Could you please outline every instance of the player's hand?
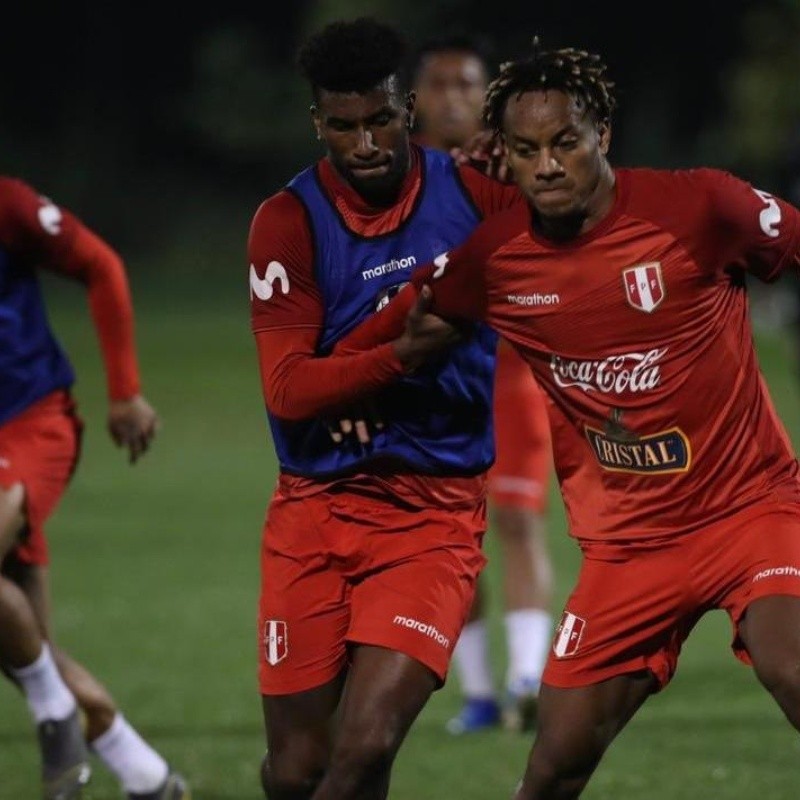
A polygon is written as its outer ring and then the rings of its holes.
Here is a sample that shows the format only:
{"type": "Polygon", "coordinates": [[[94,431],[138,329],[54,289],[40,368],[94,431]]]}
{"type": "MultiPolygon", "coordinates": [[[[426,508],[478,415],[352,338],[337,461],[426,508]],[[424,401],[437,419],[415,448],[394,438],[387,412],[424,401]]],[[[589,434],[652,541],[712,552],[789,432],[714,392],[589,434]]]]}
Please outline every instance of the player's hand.
{"type": "Polygon", "coordinates": [[[158,427],[159,421],[157,413],[143,396],[137,395],[126,400],[115,400],[110,402],[108,418],[108,430],[113,440],[118,447],[124,447],[128,449],[130,463],[134,463],[145,453],[154,437],[158,427]]]}
{"type": "Polygon", "coordinates": [[[360,444],[367,444],[372,440],[374,432],[384,429],[384,424],[374,403],[370,400],[366,400],[338,415],[335,419],[329,420],[327,424],[330,435],[334,443],[339,444],[352,435],[360,444]]]}
{"type": "Polygon", "coordinates": [[[488,176],[502,182],[509,183],[513,180],[507,163],[505,146],[498,135],[490,131],[480,131],[461,147],[451,150],[451,154],[458,164],[469,164],[483,172],[488,176]]]}
{"type": "Polygon", "coordinates": [[[460,342],[463,338],[462,330],[456,325],[430,312],[433,296],[430,286],[425,285],[421,289],[416,302],[407,315],[405,331],[394,343],[395,353],[406,372],[412,372],[431,358],[444,352],[460,342]]]}

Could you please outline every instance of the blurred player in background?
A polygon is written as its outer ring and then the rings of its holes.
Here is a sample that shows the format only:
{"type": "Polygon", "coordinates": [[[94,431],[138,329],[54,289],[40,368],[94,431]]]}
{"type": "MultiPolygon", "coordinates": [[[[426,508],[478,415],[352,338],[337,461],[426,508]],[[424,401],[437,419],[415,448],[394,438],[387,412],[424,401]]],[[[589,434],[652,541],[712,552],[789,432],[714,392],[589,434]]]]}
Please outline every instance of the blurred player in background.
{"type": "Polygon", "coordinates": [[[447,264],[422,266],[388,307],[339,342],[335,351],[351,357],[409,330],[405,314],[418,303],[416,289],[433,295],[431,310],[455,321],[485,321],[510,340],[534,370],[540,386],[548,393],[554,458],[571,530],[583,553],[580,572],[561,619],[543,676],[536,736],[516,800],[572,800],[579,797],[609,745],[651,694],[663,690],[674,676],[683,644],[705,612],[724,608],[732,622],[732,651],[754,671],[796,731],[800,724],[800,465],[759,370],[748,306],[746,275],[769,283],[800,268],[800,211],[787,202],[719,169],[662,170],[613,168],[608,159],[615,94],[601,57],[576,49],[542,50],[535,41],[532,56],[505,64],[488,91],[484,116],[490,129],[505,136],[510,168],[528,203],[486,220],[464,245],[448,254],[447,264]]]}
{"type": "MultiPolygon", "coordinates": [[[[446,726],[453,734],[468,733],[498,724],[502,714],[508,727],[529,730],[535,722],[536,701],[552,632],[552,568],[546,541],[546,516],[551,460],[550,436],[545,400],[527,364],[503,339],[499,340],[494,391],[494,418],[497,459],[489,474],[489,498],[493,529],[500,545],[508,664],[503,702],[498,702],[489,654],[486,614],[485,579],[479,583],[471,613],[454,652],[454,661],[465,698],[462,710],[446,726]]],[[[483,128],[481,116],[489,80],[488,57],[478,40],[456,36],[427,42],[417,52],[412,72],[416,115],[415,142],[449,152],[466,147],[483,128]]],[[[491,173],[495,165],[488,161],[484,166],[491,173]]]]}
{"type": "Polygon", "coordinates": [[[91,775],[86,739],[97,756],[114,772],[130,800],[184,800],[190,796],[185,783],[127,722],[104,687],[90,673],[54,643],[51,624],[47,542],[43,528],[67,486],[78,460],[82,425],[71,392],[73,369],[50,329],[36,271],[42,268],[84,283],[106,370],[109,396],[108,430],[116,445],[127,449],[132,463],[145,453],[156,431],[157,414],[140,392],[133,326],[133,313],[126,275],[119,256],[74,216],[19,180],[0,176],[0,562],[0,666],[24,693],[37,728],[42,760],[43,792],[46,800],[66,800],[77,796],[91,775]],[[78,711],[86,717],[84,733],[78,711]]]}
{"type": "MultiPolygon", "coordinates": [[[[408,731],[433,691],[444,683],[452,651],[472,603],[476,579],[485,562],[480,546],[486,523],[486,472],[494,458],[491,404],[497,338],[483,326],[470,327],[452,355],[416,371],[415,352],[404,346],[406,337],[355,359],[325,358],[339,338],[392,299],[418,265],[464,240],[483,217],[522,201],[518,191],[468,166],[458,167],[449,155],[410,144],[413,104],[397,77],[407,50],[403,40],[393,28],[365,18],[331,24],[309,39],[299,51],[299,64],[311,87],[313,124],[327,155],[261,204],[252,221],[249,237],[251,313],[272,437],[280,463],[279,482],[268,508],[262,546],[258,653],[267,742],[262,768],[263,789],[271,800],[386,798],[393,760],[408,731]],[[370,435],[359,419],[351,430],[349,402],[369,394],[383,424],[370,435]],[[374,369],[388,355],[388,365],[374,369]]],[[[411,323],[422,325],[421,307],[411,323]]]]}

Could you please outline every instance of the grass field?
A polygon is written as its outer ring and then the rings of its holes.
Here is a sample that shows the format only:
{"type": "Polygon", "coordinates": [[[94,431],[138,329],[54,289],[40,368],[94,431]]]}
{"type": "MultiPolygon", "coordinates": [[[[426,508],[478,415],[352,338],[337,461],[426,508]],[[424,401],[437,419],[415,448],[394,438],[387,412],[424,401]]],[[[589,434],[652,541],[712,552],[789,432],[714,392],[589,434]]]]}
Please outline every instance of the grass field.
{"type": "MultiPolygon", "coordinates": [[[[132,722],[193,782],[197,800],[259,800],[257,769],[264,746],[256,682],[254,625],[261,521],[276,472],[265,425],[244,292],[241,297],[184,294],[165,301],[153,290],[137,293],[138,335],[147,394],[162,414],[163,427],[152,452],[132,469],[104,432],[104,388],[97,348],[80,291],[60,283],[48,287],[53,320],[79,371],[76,393],[88,424],[82,462],[71,488],[51,522],[56,629],[60,642],[105,681],[132,722]]],[[[795,800],[800,784],[800,742],[749,671],[730,655],[728,619],[719,612],[702,620],[685,649],[677,676],[668,690],[652,699],[613,746],[585,794],[586,800],[735,800],[757,796],[770,800],[795,800]]],[[[509,797],[524,765],[530,739],[498,731],[458,741],[443,734],[443,724],[460,703],[453,680],[427,706],[398,758],[391,795],[396,800],[486,800],[509,797]]],[[[11,687],[0,688],[0,800],[32,800],[38,797],[37,754],[26,706],[11,687]]],[[[772,334],[758,337],[759,353],[776,402],[794,440],[800,444],[800,411],[790,343],[772,334]]],[[[558,498],[554,496],[551,541],[557,572],[559,609],[574,574],[578,552],[566,535],[558,498]]],[[[119,798],[116,784],[98,763],[87,800],[119,798]]],[[[493,633],[499,678],[504,660],[498,609],[493,607],[493,633]]],[[[498,577],[490,559],[490,591],[498,577]]]]}

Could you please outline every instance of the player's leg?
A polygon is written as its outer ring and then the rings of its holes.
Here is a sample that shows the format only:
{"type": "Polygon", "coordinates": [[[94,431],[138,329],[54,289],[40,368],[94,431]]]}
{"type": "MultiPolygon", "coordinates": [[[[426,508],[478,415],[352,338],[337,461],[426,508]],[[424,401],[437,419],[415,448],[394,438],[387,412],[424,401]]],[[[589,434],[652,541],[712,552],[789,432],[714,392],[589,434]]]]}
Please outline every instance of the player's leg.
{"type": "Polygon", "coordinates": [[[606,750],[616,736],[656,687],[656,681],[651,672],[641,671],[636,673],[620,675],[590,686],[571,688],[557,688],[543,684],[539,700],[539,713],[536,737],[529,758],[524,776],[515,796],[515,800],[572,800],[579,797],[606,750]]]}
{"type": "Polygon", "coordinates": [[[453,664],[464,699],[463,705],[456,716],[447,721],[446,728],[450,734],[459,735],[475,732],[496,726],[501,720],[501,708],[498,702],[489,651],[488,627],[486,620],[486,580],[484,575],[478,582],[473,603],[466,623],[459,637],[453,653],[453,664]]]}
{"type": "Polygon", "coordinates": [[[542,674],[552,638],[552,618],[550,612],[553,586],[552,567],[546,541],[545,521],[542,514],[521,504],[497,507],[494,511],[495,525],[502,561],[505,608],[504,618],[508,653],[508,668],[506,678],[506,697],[504,715],[506,726],[515,730],[532,730],[536,718],[536,701],[541,683],[542,674]]]}
{"type": "Polygon", "coordinates": [[[342,701],[342,708],[330,764],[312,800],[383,800],[388,794],[391,769],[397,753],[411,726],[439,682],[438,676],[425,665],[405,654],[381,647],[361,645],[355,647],[342,701]]]}
{"type": "Polygon", "coordinates": [[[308,800],[319,784],[329,763],[332,746],[333,721],[341,696],[346,673],[344,669],[339,675],[321,686],[292,694],[263,696],[262,701],[267,741],[267,750],[261,764],[261,782],[268,800],[308,800]]]}
{"type": "MultiPolygon", "coordinates": [[[[792,725],[800,732],[800,596],[776,595],[761,597],[750,604],[739,627],[739,635],[746,647],[758,678],[775,699],[792,725]]],[[[800,574],[796,580],[800,584],[800,574]]]]}
{"type": "Polygon", "coordinates": [[[351,523],[339,525],[330,518],[329,507],[334,501],[327,493],[301,498],[284,495],[279,488],[270,504],[262,540],[258,636],[259,681],[264,715],[267,749],[261,765],[262,786],[268,800],[306,800],[311,797],[328,765],[332,748],[334,717],[343,689],[347,663],[346,635],[350,619],[350,590],[341,572],[352,541],[351,523]]]}
{"type": "MultiPolygon", "coordinates": [[[[89,780],[91,773],[77,711],[76,699],[62,679],[48,644],[41,634],[34,611],[26,595],[4,572],[0,572],[0,663],[4,672],[23,692],[36,725],[42,759],[42,777],[45,797],[69,799],[78,795],[82,786],[89,780]]],[[[25,523],[25,491],[21,483],[13,483],[5,488],[0,485],[0,564],[6,565],[8,552],[15,547],[25,523]]]]}
{"type": "MultiPolygon", "coordinates": [[[[485,524],[485,509],[482,503],[464,510],[427,509],[422,513],[363,501],[358,513],[364,521],[361,557],[352,569],[351,621],[347,636],[354,654],[343,697],[341,715],[330,764],[314,800],[378,800],[386,796],[393,762],[406,734],[433,690],[444,683],[452,651],[473,600],[476,580],[486,561],[480,547],[485,524]]],[[[332,506],[332,513],[357,518],[352,506],[343,502],[342,507],[332,506]]]]}
{"type": "Polygon", "coordinates": [[[25,593],[33,609],[42,635],[49,642],[57,668],[84,714],[85,726],[84,735],[93,751],[114,774],[128,797],[158,800],[180,800],[189,796],[189,790],[184,778],[171,770],[163,756],[150,745],[122,714],[108,690],[92,673],[55,643],[51,627],[51,607],[48,569],[46,565],[26,563],[12,558],[10,573],[25,593]]]}
{"type": "Polygon", "coordinates": [[[608,746],[650,694],[668,683],[673,674],[682,642],[696,622],[696,614],[686,612],[692,601],[683,558],[677,547],[639,551],[624,547],[585,551],[576,587],[568,599],[543,676],[535,739],[516,800],[570,800],[579,796],[608,746]]]}
{"type": "Polygon", "coordinates": [[[531,729],[535,723],[536,699],[552,635],[552,615],[553,572],[546,536],[545,518],[552,461],[549,426],[544,398],[527,365],[515,352],[501,347],[498,363],[495,403],[495,419],[497,459],[490,475],[490,502],[493,522],[492,530],[500,546],[503,581],[506,637],[508,656],[504,717],[507,727],[518,730],[531,729]]]}

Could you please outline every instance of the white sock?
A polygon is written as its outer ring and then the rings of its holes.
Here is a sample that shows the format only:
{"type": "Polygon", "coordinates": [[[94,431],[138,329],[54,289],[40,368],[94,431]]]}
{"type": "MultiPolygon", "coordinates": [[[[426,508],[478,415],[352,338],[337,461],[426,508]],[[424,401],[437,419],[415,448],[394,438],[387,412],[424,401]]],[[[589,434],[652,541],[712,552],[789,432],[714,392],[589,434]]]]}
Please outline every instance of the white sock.
{"type": "Polygon", "coordinates": [[[482,620],[477,620],[467,624],[463,629],[457,642],[453,656],[463,694],[467,697],[489,699],[495,697],[495,691],[488,654],[488,642],[486,626],[482,620]]]}
{"type": "Polygon", "coordinates": [[[551,642],[552,634],[552,616],[544,610],[531,608],[514,610],[505,614],[505,623],[509,656],[509,664],[506,683],[508,687],[513,687],[521,681],[532,681],[538,689],[551,642]]]}
{"type": "Polygon", "coordinates": [[[90,744],[92,748],[100,758],[116,775],[122,784],[124,791],[131,793],[144,793],[153,792],[163,784],[168,774],[168,764],[137,732],[125,719],[121,713],[117,713],[110,728],[90,744]]]}
{"type": "Polygon", "coordinates": [[[38,658],[30,665],[17,669],[9,667],[9,671],[21,686],[34,719],[37,724],[47,719],[58,720],[66,719],[75,709],[77,704],[74,696],[64,682],[54,662],[49,645],[45,642],[38,658]]]}

